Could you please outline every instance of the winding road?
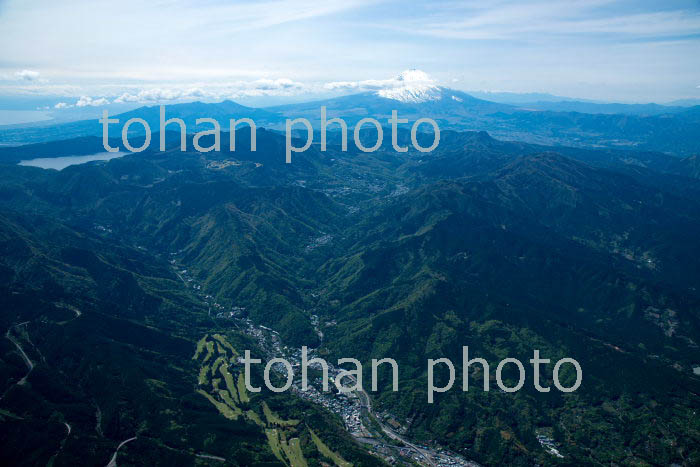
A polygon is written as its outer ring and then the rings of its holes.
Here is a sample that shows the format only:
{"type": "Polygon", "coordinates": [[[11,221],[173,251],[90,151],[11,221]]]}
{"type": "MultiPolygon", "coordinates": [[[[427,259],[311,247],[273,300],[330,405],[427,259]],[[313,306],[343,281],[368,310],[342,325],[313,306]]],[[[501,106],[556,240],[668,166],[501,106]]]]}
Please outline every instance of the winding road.
{"type": "MultiPolygon", "coordinates": [[[[374,417],[382,431],[390,438],[400,442],[414,450],[417,453],[427,462],[427,465],[436,466],[436,465],[429,453],[407,440],[380,421],[376,414],[373,412],[369,395],[363,390],[356,391],[361,402],[361,407],[366,408],[369,414],[374,417]]],[[[347,375],[348,379],[350,379],[354,382],[356,382],[352,375],[347,375]]]]}
{"type": "Polygon", "coordinates": [[[133,437],[123,441],[119,444],[112,457],[110,461],[107,465],[106,467],[117,467],[117,465],[116,461],[119,450],[126,444],[132,441],[137,439],[137,437],[133,437]]]}
{"type": "Polygon", "coordinates": [[[33,362],[29,358],[19,343],[11,334],[12,329],[19,326],[29,323],[26,321],[15,325],[11,325],[6,332],[5,337],[13,343],[16,347],[28,368],[28,371],[26,375],[16,383],[8,388],[0,397],[0,400],[2,400],[10,389],[16,385],[24,385],[28,376],[32,371],[34,367],[33,362]]]}

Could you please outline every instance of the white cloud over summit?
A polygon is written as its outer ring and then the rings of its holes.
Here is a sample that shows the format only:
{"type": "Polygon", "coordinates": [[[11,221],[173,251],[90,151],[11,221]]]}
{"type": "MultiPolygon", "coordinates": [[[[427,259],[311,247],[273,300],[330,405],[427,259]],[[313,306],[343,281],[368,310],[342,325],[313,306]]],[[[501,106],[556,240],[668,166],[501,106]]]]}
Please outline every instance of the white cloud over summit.
{"type": "Polygon", "coordinates": [[[328,90],[362,90],[360,91],[394,89],[409,86],[434,86],[436,81],[423,71],[415,69],[410,69],[403,72],[393,78],[381,80],[373,79],[357,81],[338,81],[326,83],[323,87],[328,90]]]}
{"type": "Polygon", "coordinates": [[[382,80],[344,81],[326,83],[324,86],[325,89],[334,91],[338,90],[349,91],[375,91],[379,96],[404,102],[424,102],[430,100],[438,100],[441,96],[440,89],[437,85],[435,80],[423,71],[414,69],[404,71],[397,76],[393,78],[382,80]]]}

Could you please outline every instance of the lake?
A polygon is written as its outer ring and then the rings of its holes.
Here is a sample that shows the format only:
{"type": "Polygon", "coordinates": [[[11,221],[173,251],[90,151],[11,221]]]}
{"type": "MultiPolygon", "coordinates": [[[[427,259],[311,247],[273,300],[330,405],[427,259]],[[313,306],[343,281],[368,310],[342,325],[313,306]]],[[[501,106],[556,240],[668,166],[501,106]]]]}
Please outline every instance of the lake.
{"type": "Polygon", "coordinates": [[[37,167],[45,169],[49,169],[62,170],[68,166],[82,164],[94,161],[106,161],[121,157],[127,154],[126,152],[102,152],[88,155],[65,156],[52,158],[38,158],[20,161],[18,165],[37,167]]]}

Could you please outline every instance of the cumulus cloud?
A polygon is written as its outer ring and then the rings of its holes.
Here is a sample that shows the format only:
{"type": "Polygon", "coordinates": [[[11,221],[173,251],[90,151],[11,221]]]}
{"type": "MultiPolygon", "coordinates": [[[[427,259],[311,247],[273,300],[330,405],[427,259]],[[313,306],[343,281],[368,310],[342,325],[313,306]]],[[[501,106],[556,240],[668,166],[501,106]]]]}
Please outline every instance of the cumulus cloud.
{"type": "Polygon", "coordinates": [[[79,100],[78,100],[75,105],[77,107],[98,106],[109,105],[109,100],[103,97],[101,98],[93,98],[89,96],[81,96],[79,100]]]}
{"type": "Polygon", "coordinates": [[[139,103],[146,103],[191,98],[202,97],[203,91],[195,88],[186,90],[172,89],[153,88],[151,89],[141,90],[135,94],[129,93],[124,93],[112,101],[115,103],[130,103],[134,102],[139,103]]]}
{"type": "Polygon", "coordinates": [[[14,77],[20,80],[30,81],[34,81],[36,80],[40,77],[40,73],[36,71],[24,69],[24,70],[19,71],[15,72],[14,77]]]}
{"type": "Polygon", "coordinates": [[[234,99],[242,97],[265,96],[281,96],[297,94],[308,89],[304,84],[287,78],[271,79],[263,78],[252,81],[240,81],[228,83],[188,86],[158,87],[123,93],[115,99],[112,103],[156,103],[166,101],[201,99],[217,100],[226,99],[234,99]]]}
{"type": "Polygon", "coordinates": [[[296,82],[286,78],[282,78],[273,80],[269,79],[261,79],[251,82],[251,88],[256,90],[269,91],[292,90],[301,90],[305,87],[302,83],[296,82]]]}
{"type": "Polygon", "coordinates": [[[73,107],[73,105],[69,105],[68,103],[64,102],[60,102],[54,105],[55,110],[56,109],[63,109],[73,107]]]}
{"type": "Polygon", "coordinates": [[[437,83],[428,74],[420,70],[413,69],[404,71],[394,78],[379,80],[374,79],[358,81],[342,81],[325,83],[324,88],[328,90],[350,90],[375,91],[396,89],[409,86],[412,87],[434,87],[437,83]]]}
{"type": "Polygon", "coordinates": [[[328,90],[354,90],[360,87],[361,82],[357,81],[337,81],[333,82],[325,83],[324,88],[328,90]]]}

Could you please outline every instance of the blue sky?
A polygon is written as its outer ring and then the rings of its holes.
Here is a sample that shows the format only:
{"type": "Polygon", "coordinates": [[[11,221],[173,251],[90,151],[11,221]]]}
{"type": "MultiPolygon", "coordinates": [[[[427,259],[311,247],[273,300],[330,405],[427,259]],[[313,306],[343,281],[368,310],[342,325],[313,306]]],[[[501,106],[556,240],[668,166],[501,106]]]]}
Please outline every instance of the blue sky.
{"type": "Polygon", "coordinates": [[[391,83],[391,78],[406,69],[415,68],[427,73],[438,84],[462,90],[543,92],[572,97],[629,102],[667,102],[675,99],[700,97],[700,7],[699,1],[498,1],[442,1],[428,2],[344,0],[309,1],[131,0],[114,1],[94,0],[0,0],[0,103],[49,102],[52,107],[97,106],[115,102],[150,103],[192,99],[217,100],[228,98],[244,102],[270,102],[305,99],[362,88],[363,83],[391,83]],[[334,86],[335,82],[354,83],[355,87],[334,86]]]}

